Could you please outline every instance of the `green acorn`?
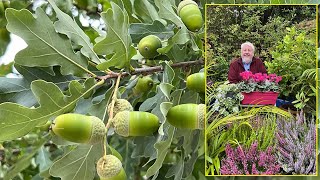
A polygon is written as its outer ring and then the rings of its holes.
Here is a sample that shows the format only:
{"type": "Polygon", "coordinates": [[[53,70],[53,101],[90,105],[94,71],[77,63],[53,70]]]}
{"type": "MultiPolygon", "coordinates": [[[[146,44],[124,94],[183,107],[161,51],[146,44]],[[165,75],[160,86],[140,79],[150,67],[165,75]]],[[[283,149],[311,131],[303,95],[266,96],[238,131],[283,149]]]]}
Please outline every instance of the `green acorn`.
{"type": "Polygon", "coordinates": [[[162,47],[161,41],[157,36],[153,35],[149,35],[143,38],[142,38],[138,44],[138,49],[141,55],[146,58],[152,58],[158,55],[157,49],[162,47]]]}
{"type": "Polygon", "coordinates": [[[80,114],[74,114],[71,113],[67,114],[63,114],[59,116],[55,119],[53,124],[52,127],[53,132],[58,136],[66,140],[77,143],[91,144],[95,144],[102,141],[106,132],[104,123],[99,118],[92,116],[88,116],[80,114]]]}
{"type": "Polygon", "coordinates": [[[197,3],[191,0],[184,0],[180,2],[178,6],[178,14],[180,18],[181,18],[183,22],[189,30],[195,32],[199,30],[203,25],[203,22],[202,15],[197,3]]]}
{"type": "Polygon", "coordinates": [[[204,129],[205,115],[205,110],[206,106],[203,104],[182,104],[173,107],[169,110],[166,117],[167,117],[167,121],[172,125],[178,128],[195,129],[204,129]]]}
{"type": "Polygon", "coordinates": [[[101,180],[125,180],[127,179],[126,174],[122,166],[122,164],[120,160],[115,156],[111,155],[107,155],[105,156],[100,158],[97,163],[97,172],[101,180]]]}
{"type": "Polygon", "coordinates": [[[151,113],[146,112],[134,111],[123,111],[116,114],[116,115],[112,120],[115,130],[116,133],[120,135],[125,137],[132,136],[145,136],[152,135],[158,129],[159,125],[159,121],[158,117],[151,113]]]}
{"type": "Polygon", "coordinates": [[[149,76],[143,76],[145,77],[140,77],[137,82],[137,83],[133,89],[134,94],[138,94],[147,92],[151,90],[153,86],[154,83],[153,82],[152,78],[149,76]]]}
{"type": "Polygon", "coordinates": [[[205,79],[205,75],[204,72],[198,72],[200,73],[195,73],[188,76],[187,79],[186,85],[188,89],[201,93],[205,93],[206,87],[205,79]]]}

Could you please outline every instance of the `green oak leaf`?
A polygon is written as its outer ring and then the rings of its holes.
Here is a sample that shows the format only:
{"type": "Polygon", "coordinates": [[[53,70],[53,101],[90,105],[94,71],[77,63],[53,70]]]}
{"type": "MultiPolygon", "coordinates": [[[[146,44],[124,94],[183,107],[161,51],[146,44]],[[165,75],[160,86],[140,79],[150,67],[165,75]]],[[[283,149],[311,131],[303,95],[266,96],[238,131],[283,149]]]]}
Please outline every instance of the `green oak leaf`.
{"type": "Polygon", "coordinates": [[[135,146],[131,154],[132,159],[133,158],[142,157],[149,157],[153,155],[155,150],[154,147],[154,145],[157,141],[158,140],[154,137],[156,136],[144,136],[140,137],[135,137],[133,141],[134,141],[135,146]]]}
{"type": "Polygon", "coordinates": [[[30,82],[29,84],[34,80],[42,79],[48,82],[52,82],[58,85],[60,88],[63,87],[62,89],[63,89],[67,86],[61,86],[59,85],[65,84],[69,84],[70,81],[75,80],[75,77],[71,75],[64,76],[59,72],[59,68],[57,67],[31,67],[23,66],[16,64],[14,64],[15,69],[22,75],[24,79],[28,80],[30,82]]]}
{"type": "Polygon", "coordinates": [[[55,83],[59,88],[63,90],[67,88],[69,83],[75,78],[71,75],[67,76],[62,76],[60,73],[58,68],[53,68],[53,69],[49,67],[45,68],[35,67],[30,67],[22,66],[15,64],[14,66],[17,71],[24,77],[20,78],[8,78],[0,77],[0,103],[7,102],[11,102],[19,104],[28,107],[35,106],[37,105],[37,101],[33,95],[30,86],[31,82],[35,80],[41,79],[46,81],[55,83]]]}
{"type": "Polygon", "coordinates": [[[120,69],[125,68],[130,68],[130,61],[132,57],[136,54],[136,51],[132,44],[130,36],[128,32],[129,27],[129,23],[128,16],[127,12],[122,10],[119,6],[114,3],[111,3],[113,9],[109,9],[105,12],[101,13],[101,16],[104,21],[106,25],[107,30],[107,34],[105,38],[97,43],[94,47],[94,51],[100,55],[113,56],[109,60],[96,66],[100,70],[106,70],[110,67],[115,67],[120,69]]]}
{"type": "Polygon", "coordinates": [[[164,160],[173,139],[173,137],[175,129],[173,126],[169,126],[167,125],[168,129],[168,132],[166,136],[166,139],[162,141],[161,140],[154,145],[155,148],[157,153],[157,157],[155,161],[148,170],[147,169],[146,175],[148,178],[154,175],[153,179],[155,179],[157,175],[156,175],[159,171],[159,170],[162,166],[164,160]]]}
{"type": "Polygon", "coordinates": [[[161,112],[160,107],[161,103],[170,101],[169,97],[168,96],[173,87],[171,84],[166,83],[162,83],[158,86],[157,87],[157,94],[154,96],[145,100],[140,106],[139,109],[139,111],[148,111],[152,109],[151,113],[152,113],[158,117],[161,123],[164,122],[165,118],[161,112]]]}
{"type": "Polygon", "coordinates": [[[187,46],[180,46],[176,44],[175,43],[172,47],[166,54],[169,58],[170,59],[174,62],[181,62],[191,58],[192,57],[188,56],[188,52],[187,54],[188,49],[187,46]]]}
{"type": "Polygon", "coordinates": [[[29,46],[16,54],[15,58],[15,62],[21,65],[32,67],[38,66],[39,67],[45,67],[59,65],[61,66],[61,73],[64,75],[72,74],[78,76],[85,76],[86,72],[90,73],[87,69],[88,63],[87,59],[79,52],[75,54],[72,48],[70,40],[64,35],[56,33],[52,22],[49,18],[41,8],[37,8],[36,13],[36,19],[31,12],[25,9],[19,10],[8,8],[6,11],[6,16],[8,23],[7,28],[10,32],[19,36],[25,40],[28,45],[29,46]]]}
{"type": "MultiPolygon", "coordinates": [[[[167,61],[163,62],[162,65],[164,70],[163,75],[163,81],[161,82],[166,83],[172,84],[172,82],[175,76],[175,73],[173,69],[169,64],[167,61]]],[[[166,96],[169,98],[169,95],[166,96]]]]}
{"type": "Polygon", "coordinates": [[[187,29],[185,28],[181,28],[183,29],[179,29],[168,41],[168,45],[164,47],[158,49],[157,51],[162,54],[166,54],[167,53],[172,49],[174,45],[178,44],[182,45],[187,43],[187,42],[191,40],[191,37],[187,29]]]}
{"type": "Polygon", "coordinates": [[[93,51],[93,46],[91,43],[89,38],[84,32],[71,17],[67,14],[61,11],[56,5],[53,0],[49,0],[49,2],[56,13],[57,17],[60,20],[54,23],[55,30],[56,29],[59,33],[67,35],[76,45],[78,45],[82,46],[81,51],[81,53],[97,64],[100,64],[102,61],[98,58],[97,54],[93,51]]]}
{"type": "Polygon", "coordinates": [[[151,23],[157,20],[161,22],[164,25],[168,24],[165,21],[159,17],[159,16],[156,9],[155,8],[148,0],[140,0],[138,1],[134,1],[133,8],[134,6],[135,13],[137,16],[143,20],[143,22],[147,23],[151,23]]]}
{"type": "Polygon", "coordinates": [[[175,34],[170,26],[164,26],[160,21],[156,20],[151,24],[139,23],[134,23],[130,25],[129,34],[131,35],[132,41],[132,42],[137,43],[144,37],[148,35],[155,35],[159,37],[161,39],[168,39],[175,34]]]}
{"type": "Polygon", "coordinates": [[[38,165],[39,165],[39,171],[41,172],[45,172],[51,167],[53,163],[50,159],[50,154],[48,150],[49,149],[46,149],[43,145],[38,151],[38,153],[35,160],[38,165]]]}
{"type": "Polygon", "coordinates": [[[52,176],[59,177],[63,180],[89,180],[94,179],[94,177],[96,173],[96,169],[95,167],[97,162],[99,158],[103,156],[103,151],[102,153],[103,148],[101,144],[96,144],[98,145],[80,145],[73,147],[62,156],[63,157],[54,162],[53,166],[51,167],[49,172],[52,176]]]}
{"type": "Polygon", "coordinates": [[[33,95],[30,88],[30,83],[24,78],[8,78],[0,77],[0,103],[7,102],[13,102],[24,105],[25,106],[30,107],[36,104],[36,100],[33,95]]]}
{"type": "Polygon", "coordinates": [[[43,124],[57,116],[71,111],[74,109],[78,100],[91,91],[97,86],[101,84],[102,80],[92,87],[82,87],[87,90],[84,92],[80,89],[75,89],[78,87],[74,87],[72,81],[69,86],[70,96],[65,96],[59,88],[58,86],[50,82],[46,82],[42,80],[36,80],[31,83],[31,89],[39,103],[39,107],[33,108],[28,108],[24,106],[18,104],[6,102],[0,105],[0,125],[0,141],[11,140],[15,139],[24,135],[31,131],[35,127],[43,124]]]}
{"type": "Polygon", "coordinates": [[[171,2],[167,0],[155,0],[155,3],[156,5],[159,9],[159,15],[161,18],[169,20],[179,27],[187,29],[186,27],[179,16],[177,14],[172,7],[174,5],[174,1],[172,2],[171,2]]]}

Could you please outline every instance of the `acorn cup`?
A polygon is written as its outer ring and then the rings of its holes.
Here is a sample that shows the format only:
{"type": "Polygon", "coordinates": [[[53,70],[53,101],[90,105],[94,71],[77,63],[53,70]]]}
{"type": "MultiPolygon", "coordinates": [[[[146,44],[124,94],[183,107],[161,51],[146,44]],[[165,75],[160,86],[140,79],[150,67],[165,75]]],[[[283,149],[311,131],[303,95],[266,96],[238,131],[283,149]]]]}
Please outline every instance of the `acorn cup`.
{"type": "Polygon", "coordinates": [[[64,114],[57,116],[52,125],[52,130],[54,134],[66,140],[77,143],[91,144],[95,144],[102,141],[106,132],[105,126],[103,122],[99,118],[92,116],[85,116],[87,115],[68,113],[70,114],[64,114]]]}
{"type": "MultiPolygon", "coordinates": [[[[113,114],[115,114],[115,115],[119,112],[128,110],[126,111],[133,111],[133,108],[131,104],[125,99],[117,99],[115,102],[113,110],[113,114]]],[[[108,112],[110,112],[111,108],[111,104],[109,104],[108,107],[108,112]]]]}
{"type": "Polygon", "coordinates": [[[153,58],[159,54],[157,51],[157,49],[162,47],[161,41],[157,36],[153,35],[148,35],[140,40],[138,44],[138,49],[140,53],[143,57],[148,59],[153,58]]]}
{"type": "Polygon", "coordinates": [[[151,113],[146,112],[134,111],[123,111],[116,114],[116,115],[112,120],[112,122],[114,126],[115,132],[121,136],[127,137],[132,136],[149,136],[156,132],[159,127],[159,121],[158,117],[151,113]]]}
{"type": "Polygon", "coordinates": [[[127,179],[126,174],[122,166],[122,164],[120,160],[115,156],[111,155],[107,155],[105,156],[100,158],[97,163],[97,174],[99,175],[100,179],[101,180],[125,180],[127,179]]]}
{"type": "Polygon", "coordinates": [[[181,104],[170,108],[167,114],[167,121],[173,126],[178,127],[176,128],[193,129],[204,129],[205,111],[206,106],[203,104],[181,104]]]}
{"type": "Polygon", "coordinates": [[[202,15],[197,3],[191,0],[184,0],[180,2],[178,6],[178,11],[177,11],[179,16],[182,20],[183,22],[189,30],[195,32],[199,30],[203,25],[203,20],[202,15]]]}
{"type": "Polygon", "coordinates": [[[205,93],[206,87],[205,79],[205,75],[204,72],[198,72],[200,73],[195,73],[188,76],[187,79],[186,85],[188,89],[195,91],[199,93],[205,93]]]}

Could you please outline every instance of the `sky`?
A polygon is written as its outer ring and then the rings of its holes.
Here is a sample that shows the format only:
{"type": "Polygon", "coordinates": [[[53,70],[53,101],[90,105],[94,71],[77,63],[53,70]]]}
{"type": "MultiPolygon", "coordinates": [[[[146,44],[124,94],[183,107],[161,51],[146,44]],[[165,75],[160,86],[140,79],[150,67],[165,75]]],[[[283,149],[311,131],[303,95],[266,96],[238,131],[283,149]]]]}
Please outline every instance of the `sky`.
{"type": "Polygon", "coordinates": [[[23,39],[11,33],[10,35],[11,41],[8,46],[4,55],[2,56],[0,56],[0,64],[7,64],[13,61],[16,54],[21,50],[27,47],[27,45],[23,39]]]}

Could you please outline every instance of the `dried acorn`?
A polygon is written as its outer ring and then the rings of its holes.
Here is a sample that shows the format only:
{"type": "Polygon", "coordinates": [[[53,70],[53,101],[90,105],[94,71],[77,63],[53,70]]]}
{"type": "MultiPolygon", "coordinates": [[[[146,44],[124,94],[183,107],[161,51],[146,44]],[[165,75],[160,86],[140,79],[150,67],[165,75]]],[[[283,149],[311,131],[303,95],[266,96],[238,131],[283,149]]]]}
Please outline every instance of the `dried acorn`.
{"type": "Polygon", "coordinates": [[[116,115],[112,120],[113,126],[114,124],[115,132],[118,134],[125,137],[132,136],[145,136],[152,135],[158,129],[159,125],[159,121],[158,117],[151,113],[146,112],[134,111],[123,111],[116,114],[116,115]]]}
{"type": "Polygon", "coordinates": [[[54,134],[64,139],[72,142],[90,144],[95,144],[102,141],[106,132],[104,123],[98,118],[93,116],[88,116],[80,114],[74,114],[70,113],[68,114],[63,114],[57,117],[56,118],[52,126],[52,130],[54,134]]]}
{"type": "Polygon", "coordinates": [[[178,128],[195,129],[202,129],[204,128],[205,112],[205,105],[203,104],[182,104],[173,107],[169,110],[166,117],[167,117],[167,121],[172,125],[178,128]]]}

